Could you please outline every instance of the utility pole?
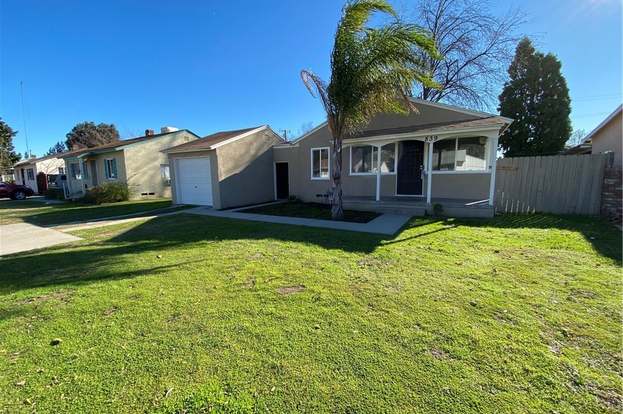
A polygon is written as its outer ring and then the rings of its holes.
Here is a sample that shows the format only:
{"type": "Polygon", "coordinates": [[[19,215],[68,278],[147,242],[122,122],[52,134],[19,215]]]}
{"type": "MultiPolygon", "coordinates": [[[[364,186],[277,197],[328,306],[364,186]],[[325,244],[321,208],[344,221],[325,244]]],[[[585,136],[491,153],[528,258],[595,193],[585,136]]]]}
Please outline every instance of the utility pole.
{"type": "Polygon", "coordinates": [[[23,90],[23,81],[20,81],[20,89],[21,101],[22,115],[24,127],[25,140],[26,144],[26,155],[25,159],[30,158],[31,154],[29,146],[28,135],[26,119],[25,114],[24,95],[23,90]]]}

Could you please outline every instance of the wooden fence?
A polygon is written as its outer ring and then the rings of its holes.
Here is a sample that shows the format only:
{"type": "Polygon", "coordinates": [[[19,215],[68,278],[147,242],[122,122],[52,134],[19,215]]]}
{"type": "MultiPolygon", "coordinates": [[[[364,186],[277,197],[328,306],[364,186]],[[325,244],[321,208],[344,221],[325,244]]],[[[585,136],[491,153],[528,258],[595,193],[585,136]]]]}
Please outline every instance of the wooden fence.
{"type": "Polygon", "coordinates": [[[589,155],[565,155],[507,158],[498,160],[496,172],[496,196],[495,203],[497,212],[520,213],[545,212],[563,214],[599,215],[600,209],[601,193],[607,154],[591,154],[589,155]]]}

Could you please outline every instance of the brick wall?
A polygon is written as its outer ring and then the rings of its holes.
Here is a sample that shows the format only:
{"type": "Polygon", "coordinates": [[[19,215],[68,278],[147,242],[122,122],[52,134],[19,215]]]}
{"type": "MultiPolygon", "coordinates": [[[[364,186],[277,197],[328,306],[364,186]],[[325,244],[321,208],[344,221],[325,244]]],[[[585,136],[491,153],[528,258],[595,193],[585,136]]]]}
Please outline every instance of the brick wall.
{"type": "Polygon", "coordinates": [[[616,223],[621,224],[623,216],[623,170],[615,167],[607,167],[604,172],[604,179],[602,188],[601,207],[601,215],[616,223]]]}

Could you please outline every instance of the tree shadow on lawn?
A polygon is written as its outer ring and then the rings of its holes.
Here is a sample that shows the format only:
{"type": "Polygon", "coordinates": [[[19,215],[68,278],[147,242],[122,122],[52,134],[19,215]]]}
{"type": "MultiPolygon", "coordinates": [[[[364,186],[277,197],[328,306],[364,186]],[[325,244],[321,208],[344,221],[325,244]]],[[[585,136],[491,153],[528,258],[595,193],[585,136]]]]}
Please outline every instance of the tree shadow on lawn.
{"type": "Polygon", "coordinates": [[[111,217],[130,214],[148,213],[153,210],[165,208],[171,206],[171,200],[157,200],[137,203],[132,201],[115,203],[108,203],[99,205],[74,202],[69,202],[49,204],[37,201],[24,201],[4,200],[0,202],[0,216],[2,216],[2,210],[29,210],[46,209],[38,213],[34,212],[33,213],[19,218],[23,222],[41,226],[49,226],[69,223],[70,222],[89,221],[106,217],[111,217]]]}
{"type": "Polygon", "coordinates": [[[404,242],[458,227],[493,228],[508,228],[563,229],[582,233],[600,254],[621,263],[621,236],[619,231],[602,220],[592,218],[545,215],[504,215],[489,219],[443,219],[421,218],[410,221],[396,237],[324,229],[201,216],[189,214],[155,218],[133,227],[106,240],[85,245],[61,246],[33,253],[25,253],[8,256],[2,259],[2,270],[0,274],[0,292],[7,293],[29,288],[65,284],[78,285],[106,279],[114,280],[161,273],[193,261],[163,265],[119,272],[109,267],[123,255],[137,255],[152,252],[155,256],[164,252],[168,249],[186,246],[190,249],[202,249],[197,243],[243,240],[270,240],[315,245],[324,249],[366,254],[374,251],[378,246],[404,242]],[[437,226],[443,221],[444,227],[437,226]]]}

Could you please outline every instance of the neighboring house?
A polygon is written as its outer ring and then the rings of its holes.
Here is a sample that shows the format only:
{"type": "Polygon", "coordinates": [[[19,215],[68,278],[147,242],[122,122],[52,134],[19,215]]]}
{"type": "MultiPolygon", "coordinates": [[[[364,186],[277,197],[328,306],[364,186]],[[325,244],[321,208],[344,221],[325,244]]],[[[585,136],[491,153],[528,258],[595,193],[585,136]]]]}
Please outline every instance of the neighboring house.
{"type": "Polygon", "coordinates": [[[174,203],[212,206],[217,209],[221,209],[270,201],[274,199],[273,145],[284,142],[270,127],[265,125],[260,127],[229,131],[218,132],[198,140],[163,150],[168,155],[171,172],[173,199],[174,203]]]}
{"type": "Polygon", "coordinates": [[[621,170],[623,161],[623,105],[621,105],[612,113],[592,131],[586,136],[585,141],[590,141],[592,146],[591,152],[594,154],[609,152],[614,152],[614,165],[621,170]]]}
{"type": "Polygon", "coordinates": [[[573,147],[565,149],[562,153],[567,155],[578,154],[596,154],[610,152],[614,153],[614,166],[620,170],[623,166],[623,105],[622,104],[585,137],[581,143],[573,147]]]}
{"type": "MultiPolygon", "coordinates": [[[[378,116],[360,133],[344,140],[342,181],[345,208],[386,212],[393,211],[418,214],[433,210],[435,204],[441,204],[446,214],[460,216],[492,216],[498,137],[511,122],[508,118],[415,99],[419,111],[408,115],[390,114],[378,116]]],[[[220,209],[292,197],[308,202],[328,202],[332,161],[331,134],[324,123],[293,142],[284,142],[269,127],[222,132],[167,150],[172,167],[174,203],[205,205],[220,209]]]]}
{"type": "Polygon", "coordinates": [[[25,185],[31,188],[36,193],[42,193],[46,190],[48,186],[56,186],[60,175],[64,174],[64,162],[62,158],[63,154],[56,154],[45,157],[33,158],[26,159],[18,162],[14,165],[14,172],[15,182],[21,185],[25,185]]]}
{"type": "MultiPolygon", "coordinates": [[[[458,216],[492,216],[498,141],[499,136],[512,120],[499,116],[421,100],[414,100],[419,112],[406,115],[388,114],[378,116],[361,132],[344,140],[342,159],[342,183],[344,207],[363,210],[408,212],[412,214],[423,214],[425,210],[431,212],[438,203],[447,214],[458,216]]],[[[332,162],[331,135],[325,123],[292,142],[275,146],[273,151],[276,175],[276,199],[292,195],[306,202],[323,202],[328,200],[332,162]]]]}
{"type": "Polygon", "coordinates": [[[87,189],[99,186],[105,183],[118,182],[127,184],[130,191],[130,198],[135,199],[150,197],[171,197],[169,165],[167,156],[161,152],[163,149],[196,140],[198,136],[187,129],[180,130],[170,127],[163,127],[160,134],[154,134],[152,130],[147,130],[145,136],[123,140],[108,144],[71,151],[63,155],[66,169],[67,180],[65,185],[67,198],[78,198],[84,195],[87,189]]]}

